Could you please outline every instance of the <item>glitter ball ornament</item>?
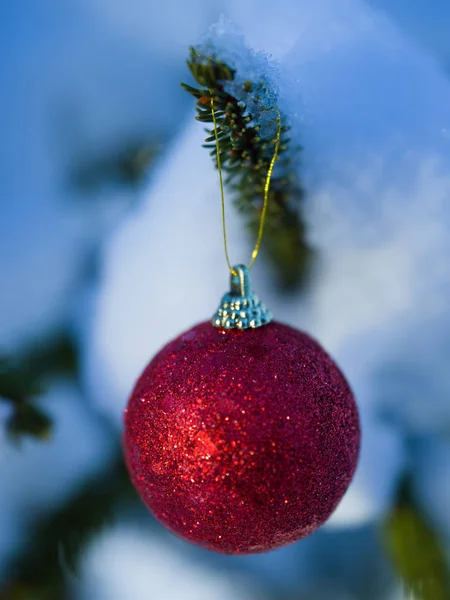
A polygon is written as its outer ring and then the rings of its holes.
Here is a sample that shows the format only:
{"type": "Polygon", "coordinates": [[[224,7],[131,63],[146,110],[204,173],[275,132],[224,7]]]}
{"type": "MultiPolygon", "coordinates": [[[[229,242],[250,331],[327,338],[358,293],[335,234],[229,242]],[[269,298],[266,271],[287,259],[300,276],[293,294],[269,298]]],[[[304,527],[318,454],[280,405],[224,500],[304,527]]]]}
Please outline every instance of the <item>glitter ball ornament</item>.
{"type": "Polygon", "coordinates": [[[352,393],[341,371],[319,344],[306,334],[290,327],[270,320],[270,314],[250,291],[245,268],[236,266],[230,294],[225,295],[213,321],[197,325],[165,346],[146,368],[135,386],[126,411],[124,443],[126,461],[134,484],[146,505],[163,524],[179,536],[214,551],[231,554],[264,552],[296,541],[310,534],[326,521],[346,491],[356,467],[360,440],[358,413],[352,393]],[[263,326],[255,327],[257,319],[263,326]]]}

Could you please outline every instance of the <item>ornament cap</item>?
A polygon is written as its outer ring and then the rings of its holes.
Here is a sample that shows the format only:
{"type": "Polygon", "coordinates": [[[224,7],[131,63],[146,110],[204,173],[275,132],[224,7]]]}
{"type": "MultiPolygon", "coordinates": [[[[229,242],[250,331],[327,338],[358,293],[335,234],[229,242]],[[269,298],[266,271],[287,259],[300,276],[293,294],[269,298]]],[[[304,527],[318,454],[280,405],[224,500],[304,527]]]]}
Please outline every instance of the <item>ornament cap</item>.
{"type": "Polygon", "coordinates": [[[272,314],[253,292],[250,281],[248,268],[243,265],[236,265],[231,269],[230,284],[230,291],[223,296],[219,307],[212,319],[213,326],[228,329],[247,329],[260,327],[269,323],[272,319],[272,314]]]}

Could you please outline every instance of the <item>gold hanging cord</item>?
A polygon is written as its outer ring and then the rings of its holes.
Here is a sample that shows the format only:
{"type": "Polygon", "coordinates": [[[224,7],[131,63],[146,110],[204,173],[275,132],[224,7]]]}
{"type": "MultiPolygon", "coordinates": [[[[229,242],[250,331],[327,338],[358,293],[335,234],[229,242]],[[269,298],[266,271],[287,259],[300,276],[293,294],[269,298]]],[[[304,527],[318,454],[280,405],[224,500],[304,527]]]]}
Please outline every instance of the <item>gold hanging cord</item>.
{"type": "MultiPolygon", "coordinates": [[[[249,271],[253,266],[259,252],[263,233],[268,203],[270,184],[274,166],[278,153],[281,134],[281,121],[279,112],[278,110],[277,123],[277,133],[275,141],[275,147],[273,156],[270,163],[265,182],[264,191],[263,204],[256,243],[251,255],[251,259],[248,267],[249,271]]],[[[222,223],[224,248],[227,265],[231,273],[235,275],[234,271],[229,258],[227,240],[224,187],[220,153],[219,139],[213,98],[214,94],[213,90],[209,90],[211,95],[210,102],[214,128],[216,147],[217,165],[219,177],[221,195],[222,223]]]]}

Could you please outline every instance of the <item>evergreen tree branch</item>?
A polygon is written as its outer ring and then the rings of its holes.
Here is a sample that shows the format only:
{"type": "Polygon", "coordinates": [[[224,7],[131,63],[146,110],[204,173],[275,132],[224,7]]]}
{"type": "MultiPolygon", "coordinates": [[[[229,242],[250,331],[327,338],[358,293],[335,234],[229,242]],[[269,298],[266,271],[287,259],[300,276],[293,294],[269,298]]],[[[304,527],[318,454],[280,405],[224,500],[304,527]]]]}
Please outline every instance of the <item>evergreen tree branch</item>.
{"type": "MultiPolygon", "coordinates": [[[[235,71],[213,55],[205,56],[192,47],[187,64],[195,80],[201,87],[197,88],[184,83],[182,87],[196,99],[197,119],[206,124],[213,123],[211,108],[211,96],[214,103],[220,147],[220,156],[226,184],[233,193],[238,210],[245,216],[248,227],[254,236],[258,229],[266,176],[273,153],[275,130],[275,114],[274,107],[261,106],[264,89],[264,83],[247,81],[242,85],[242,92],[248,94],[259,104],[259,110],[269,117],[273,112],[274,130],[272,135],[263,131],[243,102],[226,90],[227,84],[235,80],[235,71]]],[[[303,284],[311,263],[312,251],[305,239],[305,225],[302,219],[301,206],[305,194],[292,159],[297,159],[301,148],[291,148],[289,129],[282,114],[282,124],[279,154],[271,184],[263,248],[276,268],[280,285],[285,289],[293,289],[303,284]]],[[[204,146],[209,150],[217,166],[216,149],[214,141],[214,129],[208,128],[204,146]]]]}
{"type": "Polygon", "coordinates": [[[135,140],[129,142],[122,147],[107,155],[92,158],[79,165],[72,177],[76,186],[83,192],[92,192],[106,184],[114,183],[126,186],[136,186],[140,184],[151,163],[155,158],[161,146],[161,142],[156,140],[151,143],[147,140],[135,140]]]}
{"type": "Polygon", "coordinates": [[[120,448],[110,467],[102,466],[101,470],[89,478],[67,503],[54,513],[37,522],[29,534],[27,545],[23,552],[11,560],[7,569],[9,580],[0,592],[0,600],[61,600],[66,597],[65,590],[68,576],[75,574],[83,550],[93,537],[112,522],[116,511],[120,506],[137,498],[124,465],[120,448]]]}
{"type": "Polygon", "coordinates": [[[450,577],[444,549],[436,533],[414,503],[409,481],[406,477],[400,487],[396,504],[388,515],[383,527],[385,545],[389,556],[396,572],[402,581],[406,591],[416,600],[448,600],[450,596],[450,577]]]}
{"type": "Polygon", "coordinates": [[[78,369],[76,350],[69,334],[62,334],[46,344],[40,344],[28,350],[22,358],[16,359],[9,357],[0,357],[0,401],[7,402],[11,407],[11,413],[6,422],[7,432],[13,440],[17,440],[22,436],[27,435],[43,439],[50,437],[52,424],[48,415],[39,407],[33,403],[33,399],[44,391],[46,380],[52,376],[59,375],[74,375],[78,369]]]}

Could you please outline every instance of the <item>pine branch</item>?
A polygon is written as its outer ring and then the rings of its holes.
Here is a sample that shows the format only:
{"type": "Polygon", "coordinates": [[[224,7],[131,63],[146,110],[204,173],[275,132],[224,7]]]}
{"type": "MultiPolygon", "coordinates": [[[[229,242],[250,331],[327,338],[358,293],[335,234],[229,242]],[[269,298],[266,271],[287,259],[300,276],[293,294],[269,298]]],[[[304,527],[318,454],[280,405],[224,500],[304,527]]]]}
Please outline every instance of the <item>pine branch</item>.
{"type": "Polygon", "coordinates": [[[401,579],[407,592],[411,594],[414,600],[448,600],[450,596],[450,578],[444,549],[438,537],[414,503],[408,480],[406,478],[401,486],[396,504],[384,523],[384,538],[388,554],[396,572],[401,579]]]}
{"type": "Polygon", "coordinates": [[[31,348],[19,359],[0,357],[0,400],[10,404],[12,411],[6,423],[6,429],[12,439],[17,440],[22,436],[28,435],[42,439],[46,439],[50,436],[52,424],[48,415],[39,407],[33,404],[33,399],[44,391],[46,379],[52,376],[65,374],[73,376],[77,370],[77,363],[76,350],[72,340],[68,334],[64,334],[50,342],[31,348]]]}
{"type": "Polygon", "coordinates": [[[109,467],[103,466],[101,471],[90,478],[76,494],[70,499],[66,505],[37,523],[30,533],[24,554],[16,556],[8,566],[9,580],[4,588],[0,590],[0,600],[60,600],[65,597],[66,576],[75,574],[82,552],[91,539],[112,522],[116,509],[124,503],[135,500],[136,494],[132,487],[124,465],[121,453],[118,449],[117,457],[109,467]]]}
{"type": "Polygon", "coordinates": [[[157,154],[161,143],[157,142],[150,143],[144,140],[136,140],[128,143],[111,154],[90,159],[78,167],[72,177],[76,186],[84,192],[90,192],[110,182],[127,186],[137,186],[141,182],[151,163],[157,154]]]}
{"type": "MultiPolygon", "coordinates": [[[[244,82],[241,92],[251,96],[261,114],[272,119],[274,124],[273,131],[268,131],[257,122],[243,101],[227,91],[227,83],[235,81],[235,71],[213,55],[204,56],[192,47],[187,63],[195,81],[202,87],[198,88],[182,83],[182,87],[196,99],[197,120],[212,125],[211,96],[214,104],[220,147],[220,157],[227,184],[234,194],[237,207],[246,218],[248,227],[254,236],[257,232],[264,191],[265,180],[274,149],[277,113],[272,106],[263,106],[262,99],[266,88],[262,82],[244,82]]],[[[304,196],[304,191],[296,173],[293,160],[298,158],[301,148],[291,148],[289,129],[282,114],[282,124],[279,154],[271,184],[263,248],[277,269],[280,285],[285,289],[293,289],[303,284],[311,262],[312,252],[305,239],[305,225],[302,219],[301,207],[304,196]]],[[[217,162],[214,129],[208,128],[204,147],[209,149],[217,167],[217,162]]]]}

